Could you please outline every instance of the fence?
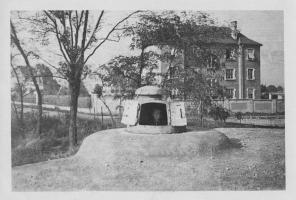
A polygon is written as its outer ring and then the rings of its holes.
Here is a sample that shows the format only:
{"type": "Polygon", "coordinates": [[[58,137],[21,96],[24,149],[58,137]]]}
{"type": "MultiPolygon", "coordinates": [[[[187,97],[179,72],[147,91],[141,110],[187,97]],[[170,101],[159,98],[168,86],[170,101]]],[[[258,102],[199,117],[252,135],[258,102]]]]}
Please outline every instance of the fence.
{"type": "Polygon", "coordinates": [[[285,104],[283,99],[279,100],[279,99],[268,100],[244,99],[231,99],[233,100],[215,101],[216,103],[233,112],[252,113],[281,113],[285,112],[285,104]]]}

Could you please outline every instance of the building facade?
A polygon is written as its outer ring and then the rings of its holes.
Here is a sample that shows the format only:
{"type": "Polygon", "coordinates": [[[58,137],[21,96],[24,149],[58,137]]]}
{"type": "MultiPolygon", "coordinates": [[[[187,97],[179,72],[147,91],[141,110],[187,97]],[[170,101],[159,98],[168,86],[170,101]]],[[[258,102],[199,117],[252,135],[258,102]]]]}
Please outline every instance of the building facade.
{"type": "MultiPolygon", "coordinates": [[[[260,48],[262,44],[248,38],[237,30],[237,22],[233,21],[230,25],[230,34],[224,38],[218,39],[214,43],[218,44],[223,47],[224,51],[224,56],[219,57],[219,61],[220,69],[224,77],[219,81],[220,85],[224,86],[228,95],[231,99],[261,99],[260,82],[260,72],[261,74],[260,65],[260,48]]],[[[161,63],[162,72],[164,72],[167,70],[167,63],[161,63]]],[[[187,56],[183,54],[182,58],[184,63],[187,56]]]]}

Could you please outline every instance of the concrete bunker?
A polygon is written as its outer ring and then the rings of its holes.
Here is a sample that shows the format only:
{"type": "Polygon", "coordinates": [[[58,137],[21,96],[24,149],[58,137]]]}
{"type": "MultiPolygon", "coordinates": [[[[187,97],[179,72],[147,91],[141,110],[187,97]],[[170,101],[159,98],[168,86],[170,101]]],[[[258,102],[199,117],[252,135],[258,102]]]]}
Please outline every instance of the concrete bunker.
{"type": "Polygon", "coordinates": [[[122,123],[127,125],[127,131],[137,133],[158,134],[167,133],[182,132],[186,130],[187,121],[185,113],[185,107],[184,102],[172,100],[166,97],[164,90],[158,87],[154,86],[145,86],[136,90],[136,95],[134,99],[125,101],[124,106],[124,110],[122,118],[122,123]]]}

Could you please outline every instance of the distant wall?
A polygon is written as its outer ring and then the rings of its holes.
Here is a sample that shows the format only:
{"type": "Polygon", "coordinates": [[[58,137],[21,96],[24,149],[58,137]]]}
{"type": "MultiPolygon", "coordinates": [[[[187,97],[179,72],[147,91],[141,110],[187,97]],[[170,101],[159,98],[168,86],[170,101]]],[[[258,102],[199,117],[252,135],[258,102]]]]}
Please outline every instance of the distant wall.
{"type": "Polygon", "coordinates": [[[238,100],[232,99],[234,100],[216,101],[215,100],[216,104],[220,105],[229,110],[233,112],[237,112],[248,113],[246,112],[253,113],[280,113],[285,111],[285,105],[284,100],[267,100],[239,99],[238,100]]]}
{"type": "MultiPolygon", "coordinates": [[[[42,103],[45,104],[49,105],[62,106],[69,106],[70,98],[70,96],[68,95],[43,95],[42,103]]],[[[90,108],[91,106],[91,98],[89,97],[79,97],[78,100],[78,107],[81,108],[90,108]]],[[[37,99],[36,95],[32,94],[31,95],[25,96],[23,100],[26,103],[36,103],[37,105],[37,99]]],[[[20,98],[18,97],[17,96],[16,101],[20,101],[20,98]]]]}

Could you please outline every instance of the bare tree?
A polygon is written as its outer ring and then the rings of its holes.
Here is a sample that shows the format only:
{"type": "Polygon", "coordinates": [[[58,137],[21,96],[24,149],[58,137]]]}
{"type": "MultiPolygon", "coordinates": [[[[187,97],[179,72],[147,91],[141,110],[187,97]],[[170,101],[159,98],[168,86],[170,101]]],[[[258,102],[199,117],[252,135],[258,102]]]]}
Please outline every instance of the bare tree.
{"type": "Polygon", "coordinates": [[[22,46],[18,37],[16,29],[12,21],[10,21],[10,23],[11,33],[10,33],[12,44],[14,44],[17,48],[25,62],[29,70],[30,76],[34,85],[38,98],[37,105],[38,103],[38,111],[36,129],[36,133],[41,134],[42,130],[41,131],[42,125],[42,96],[37,80],[35,75],[34,74],[33,68],[30,63],[29,58],[29,56],[30,52],[26,52],[24,48],[22,46]]]}
{"type": "Polygon", "coordinates": [[[76,123],[77,115],[78,98],[80,91],[81,80],[88,75],[89,70],[86,64],[99,48],[107,41],[116,41],[116,37],[114,40],[113,32],[120,30],[122,23],[139,11],[132,12],[114,24],[104,37],[98,37],[98,31],[102,36],[103,18],[105,11],[100,11],[95,20],[91,20],[89,10],[76,11],[69,10],[61,11],[46,10],[36,14],[33,18],[27,18],[28,21],[35,27],[33,31],[39,36],[43,44],[47,44],[51,42],[50,38],[54,37],[57,42],[59,50],[60,51],[64,61],[57,67],[55,67],[58,73],[68,81],[70,97],[70,111],[69,134],[69,151],[73,151],[74,147],[77,143],[77,127],[76,123]]]}

